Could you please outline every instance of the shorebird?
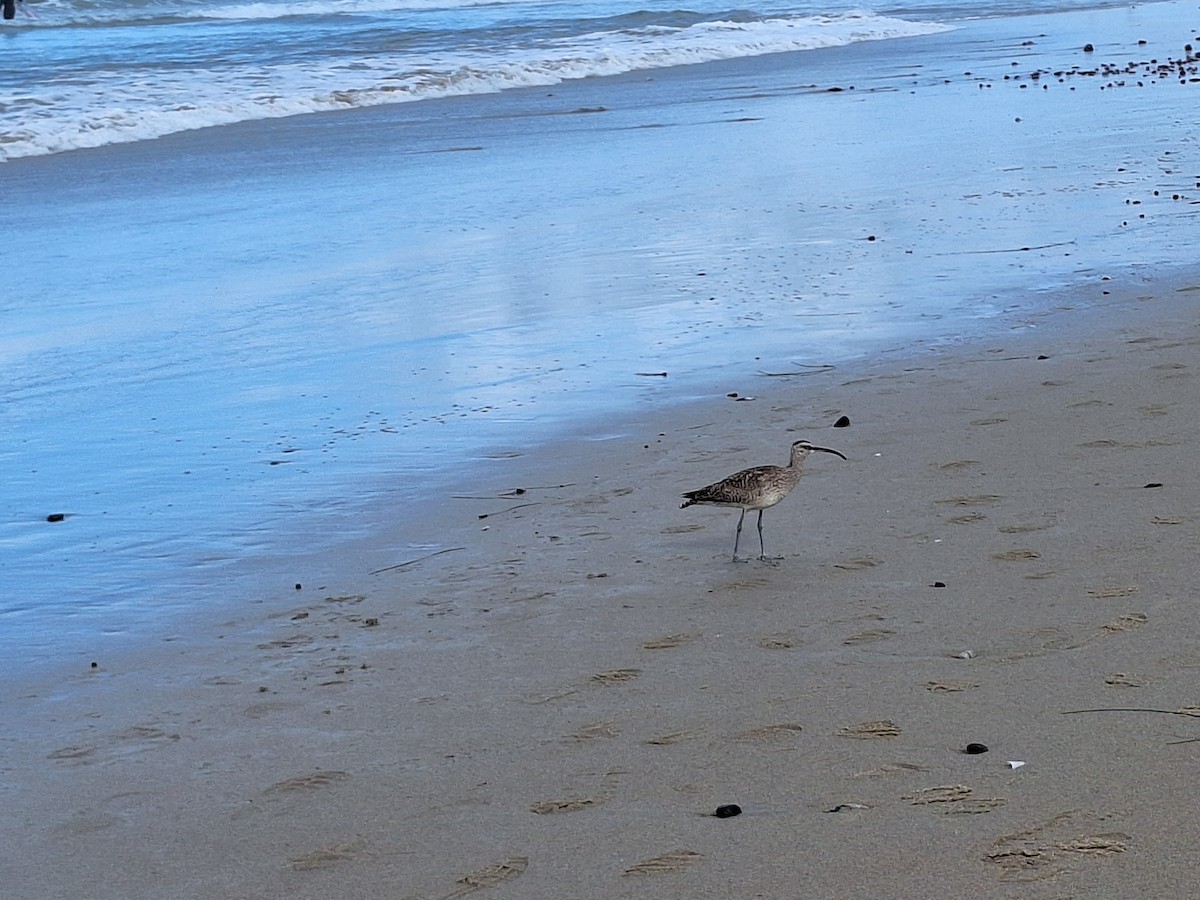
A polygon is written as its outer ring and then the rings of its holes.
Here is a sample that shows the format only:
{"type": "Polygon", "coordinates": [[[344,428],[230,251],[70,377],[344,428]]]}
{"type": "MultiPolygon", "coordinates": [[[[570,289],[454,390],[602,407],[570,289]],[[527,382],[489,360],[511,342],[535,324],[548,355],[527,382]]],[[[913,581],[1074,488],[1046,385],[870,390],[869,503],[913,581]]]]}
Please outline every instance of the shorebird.
{"type": "Polygon", "coordinates": [[[758,510],[757,526],[760,539],[760,560],[767,561],[763,542],[762,521],[763,511],[777,504],[791,492],[800,478],[803,461],[814,452],[826,452],[847,459],[840,451],[815,446],[806,440],[797,440],[791,445],[790,460],[787,466],[764,465],[745,469],[705,487],[682,494],[685,499],[680,508],[699,504],[738,508],[742,510],[737,527],[732,561],[740,561],[737,552],[746,510],[758,510]]]}

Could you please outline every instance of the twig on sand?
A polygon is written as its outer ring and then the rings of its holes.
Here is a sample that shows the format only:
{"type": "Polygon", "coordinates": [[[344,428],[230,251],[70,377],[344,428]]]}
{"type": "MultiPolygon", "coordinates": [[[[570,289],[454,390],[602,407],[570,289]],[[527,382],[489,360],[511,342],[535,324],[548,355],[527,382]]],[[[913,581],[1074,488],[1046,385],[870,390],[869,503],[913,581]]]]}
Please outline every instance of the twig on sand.
{"type": "Polygon", "coordinates": [[[379,569],[370,572],[369,575],[376,575],[385,572],[402,568],[446,553],[467,549],[463,547],[455,547],[440,550],[408,561],[379,569]]]}
{"type": "Polygon", "coordinates": [[[815,374],[837,368],[831,364],[799,364],[803,369],[807,369],[810,371],[797,371],[769,372],[760,370],[758,374],[769,377],[803,376],[815,374]]]}
{"type": "Polygon", "coordinates": [[[1036,250],[1047,249],[1063,246],[1076,245],[1076,241],[1072,240],[1041,245],[1002,249],[949,251],[934,255],[973,255],[1007,253],[1028,252],[1036,250]]]}
{"type": "Polygon", "coordinates": [[[504,499],[519,497],[530,491],[541,490],[551,490],[574,486],[575,482],[552,485],[536,486],[526,488],[520,487],[497,493],[493,495],[451,495],[451,499],[483,500],[504,499]]]}
{"type": "Polygon", "coordinates": [[[522,508],[540,504],[534,502],[528,503],[518,504],[496,512],[479,514],[477,518],[482,519],[516,510],[522,508]]]}
{"type": "Polygon", "coordinates": [[[1182,716],[1192,718],[1200,718],[1200,708],[1190,707],[1178,710],[1171,710],[1155,708],[1142,708],[1132,707],[1130,708],[1099,708],[1062,711],[1062,714],[1095,713],[1108,712],[1128,712],[1153,713],[1182,716]]]}

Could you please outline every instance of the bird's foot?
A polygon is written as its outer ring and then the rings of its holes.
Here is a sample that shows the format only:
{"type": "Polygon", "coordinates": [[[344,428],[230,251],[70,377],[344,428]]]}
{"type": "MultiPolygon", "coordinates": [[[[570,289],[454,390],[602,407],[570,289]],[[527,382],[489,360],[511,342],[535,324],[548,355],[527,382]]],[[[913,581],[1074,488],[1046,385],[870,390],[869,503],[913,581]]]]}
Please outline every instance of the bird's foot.
{"type": "Polygon", "coordinates": [[[750,562],[750,558],[746,558],[740,557],[735,554],[732,558],[732,562],[737,563],[746,563],[750,562]]]}
{"type": "Polygon", "coordinates": [[[786,557],[780,556],[774,556],[770,557],[763,555],[757,559],[762,562],[772,565],[776,565],[786,557]]]}

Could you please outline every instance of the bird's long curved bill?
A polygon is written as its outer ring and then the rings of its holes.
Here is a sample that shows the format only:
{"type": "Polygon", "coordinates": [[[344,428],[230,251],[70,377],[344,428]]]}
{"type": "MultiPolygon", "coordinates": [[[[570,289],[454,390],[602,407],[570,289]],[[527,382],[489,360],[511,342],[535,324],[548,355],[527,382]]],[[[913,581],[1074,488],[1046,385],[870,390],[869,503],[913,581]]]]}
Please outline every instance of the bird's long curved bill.
{"type": "Polygon", "coordinates": [[[839,451],[833,449],[813,446],[811,450],[830,453],[838,456],[844,460],[848,458],[839,451]]]}

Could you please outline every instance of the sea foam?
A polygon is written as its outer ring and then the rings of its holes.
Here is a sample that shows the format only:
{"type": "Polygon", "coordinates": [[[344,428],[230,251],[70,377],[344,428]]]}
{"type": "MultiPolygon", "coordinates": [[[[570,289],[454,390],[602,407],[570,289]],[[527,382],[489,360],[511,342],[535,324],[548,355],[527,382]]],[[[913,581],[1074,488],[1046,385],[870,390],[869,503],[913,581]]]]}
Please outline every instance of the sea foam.
{"type": "MultiPolygon", "coordinates": [[[[655,24],[607,29],[560,37],[545,37],[529,45],[497,43],[485,48],[424,49],[414,41],[397,52],[380,52],[382,45],[354,57],[268,60],[196,55],[196,65],[147,62],[132,80],[129,73],[98,67],[77,77],[33,85],[0,97],[6,118],[0,136],[0,160],[156,138],[176,132],[262,119],[555,84],[565,81],[784,52],[795,52],[855,43],[924,35],[947,30],[951,26],[859,13],[837,15],[701,21],[680,25],[655,24]]],[[[224,15],[250,16],[258,4],[224,8],[224,15]]],[[[262,14],[282,8],[270,5],[262,14]]]]}

